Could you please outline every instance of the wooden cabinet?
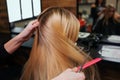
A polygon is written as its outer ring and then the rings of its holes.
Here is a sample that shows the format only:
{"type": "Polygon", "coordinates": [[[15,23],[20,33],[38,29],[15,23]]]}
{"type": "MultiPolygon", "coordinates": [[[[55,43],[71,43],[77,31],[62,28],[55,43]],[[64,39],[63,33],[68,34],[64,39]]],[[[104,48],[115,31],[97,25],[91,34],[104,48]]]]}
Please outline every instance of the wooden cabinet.
{"type": "Polygon", "coordinates": [[[0,3],[0,32],[9,33],[10,32],[9,27],[8,17],[7,12],[6,4],[6,0],[1,0],[0,3]]]}
{"type": "Polygon", "coordinates": [[[77,0],[42,0],[42,10],[43,10],[49,7],[53,6],[57,6],[65,8],[69,10],[76,15],[77,13],[76,14],[77,10],[77,0]]]}

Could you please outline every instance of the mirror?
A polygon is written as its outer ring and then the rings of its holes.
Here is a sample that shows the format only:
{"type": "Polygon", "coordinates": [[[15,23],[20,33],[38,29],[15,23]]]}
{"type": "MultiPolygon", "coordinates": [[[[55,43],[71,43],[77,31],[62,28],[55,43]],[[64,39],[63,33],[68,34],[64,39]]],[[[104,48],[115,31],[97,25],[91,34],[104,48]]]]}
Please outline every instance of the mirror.
{"type": "Polygon", "coordinates": [[[91,32],[91,28],[92,26],[93,20],[90,16],[91,10],[90,12],[91,8],[91,5],[96,1],[94,0],[77,0],[77,7],[78,5],[77,12],[77,16],[80,22],[81,26],[80,32],[91,32]]]}
{"type": "MultiPolygon", "coordinates": [[[[120,4],[120,0],[77,0],[77,16],[80,22],[81,26],[80,32],[87,32],[91,33],[94,32],[94,25],[95,27],[98,20],[98,16],[100,15],[102,15],[98,13],[96,17],[95,15],[97,14],[93,14],[96,12],[92,12],[92,7],[96,7],[95,2],[97,1],[101,1],[102,5],[101,6],[99,5],[97,6],[99,11],[105,11],[106,7],[108,4],[112,4],[114,7],[116,11],[115,12],[119,13],[117,14],[119,17],[120,19],[120,13],[119,15],[120,11],[120,5],[117,4],[120,4]],[[95,16],[96,18],[97,19],[94,18],[95,16]]],[[[100,16],[99,18],[100,20],[104,18],[106,16],[100,16]]],[[[104,12],[102,14],[105,15],[104,12]]],[[[108,33],[109,31],[110,29],[108,29],[108,33]]],[[[112,34],[112,33],[110,35],[113,35],[114,33],[112,34]]],[[[117,30],[113,31],[115,32],[117,30]]],[[[101,33],[103,34],[102,31],[101,33]]],[[[111,30],[112,32],[112,28],[111,30]]],[[[99,32],[100,34],[100,31],[99,32]]]]}

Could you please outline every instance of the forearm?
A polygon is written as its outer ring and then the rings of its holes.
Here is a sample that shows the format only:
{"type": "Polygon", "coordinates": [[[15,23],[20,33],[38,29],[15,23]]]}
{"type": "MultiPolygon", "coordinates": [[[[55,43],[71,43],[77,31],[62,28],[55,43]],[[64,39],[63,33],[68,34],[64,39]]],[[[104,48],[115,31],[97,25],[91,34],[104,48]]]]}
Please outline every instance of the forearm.
{"type": "Polygon", "coordinates": [[[37,28],[39,24],[40,23],[36,20],[32,21],[31,21],[23,31],[15,37],[6,43],[5,42],[4,47],[9,54],[11,54],[22,45],[25,41],[29,40],[33,33],[34,33],[36,27],[37,28]]]}
{"type": "Polygon", "coordinates": [[[11,54],[22,45],[23,42],[24,44],[25,40],[19,35],[16,36],[12,39],[10,40],[6,43],[4,45],[5,50],[10,54],[11,54]]]}

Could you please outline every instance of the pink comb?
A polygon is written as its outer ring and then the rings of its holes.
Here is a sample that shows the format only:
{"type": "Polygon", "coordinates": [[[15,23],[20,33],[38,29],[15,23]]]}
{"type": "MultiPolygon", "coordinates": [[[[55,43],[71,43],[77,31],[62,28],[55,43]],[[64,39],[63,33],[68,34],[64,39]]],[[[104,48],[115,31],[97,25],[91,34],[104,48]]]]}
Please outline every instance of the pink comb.
{"type": "Polygon", "coordinates": [[[81,68],[81,66],[76,67],[79,69],[76,71],[80,71],[82,67],[82,70],[88,68],[88,67],[93,65],[94,64],[95,64],[103,59],[101,58],[96,58],[84,64],[81,68]]]}

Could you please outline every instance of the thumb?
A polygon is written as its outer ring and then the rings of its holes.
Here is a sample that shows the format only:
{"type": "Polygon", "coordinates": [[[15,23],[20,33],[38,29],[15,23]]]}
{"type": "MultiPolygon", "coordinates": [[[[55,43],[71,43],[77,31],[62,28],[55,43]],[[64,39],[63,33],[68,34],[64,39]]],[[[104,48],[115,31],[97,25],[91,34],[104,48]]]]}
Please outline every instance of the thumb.
{"type": "Polygon", "coordinates": [[[73,69],[72,67],[72,71],[77,72],[78,72],[78,68],[76,67],[74,67],[73,69]]]}
{"type": "Polygon", "coordinates": [[[66,72],[70,71],[74,71],[70,68],[69,67],[66,71],[66,72]]]}

